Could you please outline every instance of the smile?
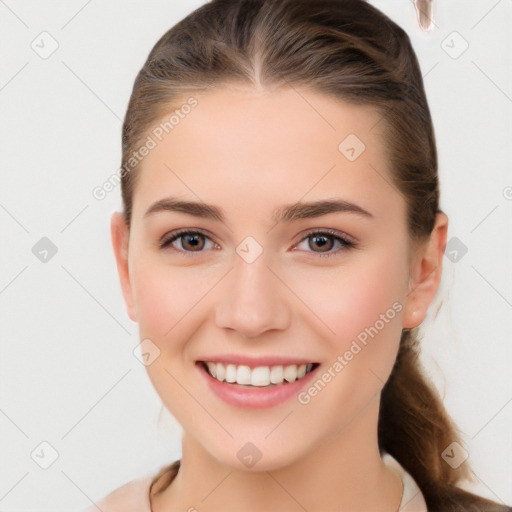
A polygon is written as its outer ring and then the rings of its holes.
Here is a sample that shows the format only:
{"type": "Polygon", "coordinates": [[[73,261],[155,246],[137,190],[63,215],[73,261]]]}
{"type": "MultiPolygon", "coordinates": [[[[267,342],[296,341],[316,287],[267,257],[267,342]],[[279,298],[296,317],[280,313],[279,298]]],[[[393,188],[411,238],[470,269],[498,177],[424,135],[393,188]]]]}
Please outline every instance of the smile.
{"type": "Polygon", "coordinates": [[[247,408],[256,409],[273,407],[291,400],[310,384],[320,370],[320,363],[311,363],[306,360],[294,361],[285,357],[268,357],[256,359],[238,355],[230,357],[231,361],[217,361],[200,360],[195,363],[200,381],[206,384],[205,393],[211,392],[218,398],[229,405],[239,408],[247,408]]]}
{"type": "Polygon", "coordinates": [[[311,372],[318,366],[318,363],[310,363],[278,365],[267,366],[263,365],[252,368],[247,365],[242,364],[238,365],[230,363],[206,361],[199,362],[201,363],[210,376],[218,381],[233,384],[237,384],[243,387],[272,387],[295,382],[311,372]]]}

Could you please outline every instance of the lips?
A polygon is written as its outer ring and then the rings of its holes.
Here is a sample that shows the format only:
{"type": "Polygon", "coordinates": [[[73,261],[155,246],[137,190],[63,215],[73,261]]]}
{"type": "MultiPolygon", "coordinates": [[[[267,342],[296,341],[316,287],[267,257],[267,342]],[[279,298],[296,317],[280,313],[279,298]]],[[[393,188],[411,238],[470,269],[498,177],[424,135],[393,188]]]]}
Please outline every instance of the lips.
{"type": "MultiPolygon", "coordinates": [[[[286,379],[284,374],[286,366],[295,366],[298,376],[297,362],[285,365],[278,364],[254,366],[224,362],[218,361],[197,361],[195,365],[199,380],[205,384],[204,392],[210,391],[228,405],[240,408],[247,408],[256,409],[273,407],[297,397],[300,392],[312,382],[319,370],[320,363],[300,362],[299,366],[304,365],[304,369],[310,364],[312,369],[302,377],[290,382],[286,379]],[[237,378],[235,382],[230,383],[225,380],[219,381],[221,375],[213,376],[208,369],[207,362],[215,365],[215,369],[225,367],[227,372],[230,364],[235,365],[237,378]],[[266,371],[270,372],[272,368],[279,366],[283,367],[282,383],[264,385],[267,381],[262,379],[262,374],[266,377],[266,371]],[[239,371],[241,372],[241,382],[248,382],[247,375],[248,371],[252,382],[253,376],[260,385],[242,384],[237,383],[239,371]]],[[[294,376],[289,369],[288,377],[292,380],[294,376]]],[[[279,369],[273,372],[278,373],[279,369]]],[[[283,361],[282,357],[279,362],[283,361]]]]}

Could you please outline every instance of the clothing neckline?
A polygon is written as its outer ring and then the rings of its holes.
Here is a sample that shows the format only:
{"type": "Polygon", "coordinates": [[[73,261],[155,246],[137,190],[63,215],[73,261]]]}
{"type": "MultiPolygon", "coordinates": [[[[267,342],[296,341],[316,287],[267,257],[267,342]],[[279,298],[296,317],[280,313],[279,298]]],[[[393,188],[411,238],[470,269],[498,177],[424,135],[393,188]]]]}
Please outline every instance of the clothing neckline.
{"type": "Polygon", "coordinates": [[[386,465],[396,472],[402,480],[404,490],[399,508],[399,512],[426,512],[428,511],[424,497],[419,487],[414,479],[396,459],[390,453],[383,453],[382,459],[386,465]]]}

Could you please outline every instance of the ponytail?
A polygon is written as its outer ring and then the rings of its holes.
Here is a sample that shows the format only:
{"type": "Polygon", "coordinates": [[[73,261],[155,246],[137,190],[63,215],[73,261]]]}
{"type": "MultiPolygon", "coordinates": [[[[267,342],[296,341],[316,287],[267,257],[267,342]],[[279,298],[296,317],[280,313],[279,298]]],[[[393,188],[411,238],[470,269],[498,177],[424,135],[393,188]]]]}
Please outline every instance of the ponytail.
{"type": "Polygon", "coordinates": [[[446,411],[439,393],[424,371],[419,358],[419,337],[416,329],[403,329],[398,355],[391,374],[382,391],[378,427],[379,451],[388,453],[394,457],[415,480],[423,494],[429,511],[450,512],[511,512],[512,508],[496,503],[459,488],[455,485],[464,479],[473,480],[468,462],[464,461],[460,466],[453,468],[440,456],[452,442],[462,445],[461,436],[457,427],[446,411]]]}

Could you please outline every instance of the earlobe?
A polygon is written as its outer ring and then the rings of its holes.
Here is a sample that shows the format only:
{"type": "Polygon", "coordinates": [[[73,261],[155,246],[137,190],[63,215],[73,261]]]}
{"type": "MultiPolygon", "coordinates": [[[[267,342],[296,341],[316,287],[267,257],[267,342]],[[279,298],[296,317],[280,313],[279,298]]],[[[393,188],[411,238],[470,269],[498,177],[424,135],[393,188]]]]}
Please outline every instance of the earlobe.
{"type": "Polygon", "coordinates": [[[443,259],[446,246],[448,223],[448,217],[441,212],[436,215],[435,225],[429,239],[418,251],[410,268],[410,283],[402,318],[402,328],[410,329],[417,327],[423,322],[427,315],[428,309],[435,297],[441,281],[443,259]]]}
{"type": "Polygon", "coordinates": [[[129,229],[125,221],[123,214],[119,212],[114,212],[111,218],[111,225],[110,223],[112,245],[116,262],[118,274],[122,291],[126,306],[128,316],[132,321],[137,322],[135,311],[129,270],[128,255],[128,251],[129,229]]]}

